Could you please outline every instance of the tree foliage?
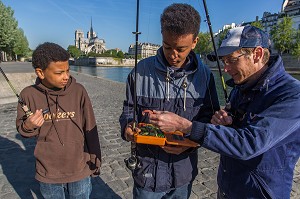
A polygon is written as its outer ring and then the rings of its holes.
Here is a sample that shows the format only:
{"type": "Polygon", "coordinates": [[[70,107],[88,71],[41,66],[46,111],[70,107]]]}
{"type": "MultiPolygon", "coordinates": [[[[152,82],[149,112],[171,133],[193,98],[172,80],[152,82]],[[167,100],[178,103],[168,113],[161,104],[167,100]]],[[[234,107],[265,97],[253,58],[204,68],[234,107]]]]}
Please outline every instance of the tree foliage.
{"type": "Polygon", "coordinates": [[[120,58],[124,58],[125,57],[123,52],[122,51],[118,51],[117,53],[117,57],[120,58]]]}
{"type": "Polygon", "coordinates": [[[251,23],[252,26],[262,29],[264,28],[262,23],[259,21],[255,21],[251,23]]]}
{"type": "Polygon", "coordinates": [[[204,33],[200,32],[198,35],[199,39],[197,44],[194,50],[196,53],[200,53],[199,54],[204,56],[205,58],[206,56],[206,55],[212,52],[213,50],[212,42],[211,37],[209,32],[204,33]]]}
{"type": "Polygon", "coordinates": [[[3,51],[10,55],[13,58],[19,56],[17,55],[23,56],[27,54],[29,50],[28,40],[24,34],[24,32],[22,29],[18,28],[18,23],[16,19],[14,17],[14,12],[10,7],[6,7],[0,0],[0,51],[3,51]]]}
{"type": "Polygon", "coordinates": [[[67,49],[68,52],[70,53],[71,57],[76,58],[80,57],[82,53],[77,47],[73,45],[69,45],[67,49]]]}
{"type": "Polygon", "coordinates": [[[292,52],[291,52],[293,56],[297,57],[299,63],[300,59],[300,31],[299,29],[296,33],[295,31],[295,40],[292,48],[292,52]]]}
{"type": "Polygon", "coordinates": [[[282,18],[284,19],[271,29],[270,33],[272,40],[274,44],[275,49],[277,49],[281,55],[283,52],[287,52],[288,50],[292,48],[293,44],[293,35],[295,34],[294,30],[295,31],[292,27],[292,22],[293,24],[292,18],[288,17],[284,17],[282,18]]]}
{"type": "Polygon", "coordinates": [[[27,55],[29,51],[30,51],[28,47],[29,45],[28,41],[25,35],[23,30],[20,28],[19,28],[16,33],[16,41],[13,49],[13,53],[17,56],[19,56],[23,57],[27,55]]]}

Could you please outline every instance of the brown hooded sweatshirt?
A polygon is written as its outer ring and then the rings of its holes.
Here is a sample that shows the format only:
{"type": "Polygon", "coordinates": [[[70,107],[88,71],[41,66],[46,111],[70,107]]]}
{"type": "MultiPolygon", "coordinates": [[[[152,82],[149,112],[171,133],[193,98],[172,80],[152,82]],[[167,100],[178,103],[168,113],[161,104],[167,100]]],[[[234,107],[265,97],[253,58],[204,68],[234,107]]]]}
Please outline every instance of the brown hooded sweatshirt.
{"type": "Polygon", "coordinates": [[[75,78],[71,76],[65,88],[58,91],[52,90],[47,88],[41,83],[39,78],[37,78],[35,85],[29,86],[22,90],[20,96],[33,113],[38,109],[49,109],[49,112],[44,115],[45,122],[41,127],[29,132],[25,130],[23,126],[24,122],[24,112],[19,104],[17,110],[16,126],[19,133],[25,137],[36,137],[37,141],[34,153],[36,160],[36,180],[46,183],[65,183],[77,181],[91,175],[99,175],[99,170],[101,162],[101,153],[96,122],[90,99],[84,87],[80,84],[76,82],[75,78]]]}

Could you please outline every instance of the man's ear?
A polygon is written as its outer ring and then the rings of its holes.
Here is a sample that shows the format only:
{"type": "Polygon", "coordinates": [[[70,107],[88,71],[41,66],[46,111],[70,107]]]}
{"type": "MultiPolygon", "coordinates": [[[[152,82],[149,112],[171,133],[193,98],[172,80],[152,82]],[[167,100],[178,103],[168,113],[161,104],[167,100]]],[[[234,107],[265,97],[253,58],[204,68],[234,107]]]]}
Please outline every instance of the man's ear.
{"type": "Polygon", "coordinates": [[[42,80],[43,78],[44,80],[44,74],[42,70],[43,69],[37,68],[35,70],[36,75],[42,80]]]}
{"type": "Polygon", "coordinates": [[[263,58],[264,52],[263,48],[261,47],[256,47],[253,53],[253,58],[255,62],[257,62],[263,58]]]}

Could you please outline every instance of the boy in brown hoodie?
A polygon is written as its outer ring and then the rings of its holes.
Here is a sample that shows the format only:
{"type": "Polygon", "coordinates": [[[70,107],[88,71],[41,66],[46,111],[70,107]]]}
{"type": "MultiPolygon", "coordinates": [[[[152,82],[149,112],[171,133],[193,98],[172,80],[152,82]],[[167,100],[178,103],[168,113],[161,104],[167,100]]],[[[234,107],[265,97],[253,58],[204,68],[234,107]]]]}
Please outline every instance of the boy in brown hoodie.
{"type": "Polygon", "coordinates": [[[21,135],[25,137],[36,137],[37,141],[34,153],[36,160],[36,173],[35,177],[39,182],[42,195],[47,199],[58,199],[65,198],[65,191],[72,198],[77,198],[88,199],[92,188],[90,176],[98,176],[101,162],[101,153],[96,122],[90,99],[84,87],[75,80],[69,73],[69,53],[59,45],[47,42],[39,45],[33,53],[32,60],[32,64],[37,75],[36,83],[23,89],[19,96],[31,110],[33,114],[27,117],[19,104],[17,109],[16,128],[21,135]],[[49,110],[46,113],[42,110],[49,110]]]}

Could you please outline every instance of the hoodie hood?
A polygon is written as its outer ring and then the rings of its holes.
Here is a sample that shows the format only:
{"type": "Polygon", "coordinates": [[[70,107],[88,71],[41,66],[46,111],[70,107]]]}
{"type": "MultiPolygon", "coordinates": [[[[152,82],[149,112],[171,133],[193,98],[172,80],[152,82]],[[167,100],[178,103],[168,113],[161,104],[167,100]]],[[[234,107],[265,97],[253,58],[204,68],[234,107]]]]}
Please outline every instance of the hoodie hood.
{"type": "Polygon", "coordinates": [[[72,88],[76,83],[76,79],[71,76],[70,77],[66,86],[63,88],[59,90],[55,90],[48,88],[42,84],[41,79],[37,77],[34,86],[39,90],[44,93],[46,93],[53,96],[63,96],[69,93],[72,88]]]}
{"type": "Polygon", "coordinates": [[[189,75],[194,73],[197,71],[198,65],[196,55],[192,50],[189,54],[186,59],[187,59],[185,66],[181,68],[178,68],[170,65],[167,61],[163,52],[163,48],[162,47],[158,49],[155,63],[155,67],[158,73],[162,74],[165,78],[166,82],[165,86],[166,100],[170,102],[170,82],[173,81],[173,82],[177,80],[182,79],[182,80],[179,86],[184,90],[183,102],[184,104],[184,110],[186,110],[186,95],[188,84],[188,79],[187,79],[189,75]]]}
{"type": "Polygon", "coordinates": [[[186,64],[183,68],[177,68],[169,64],[166,59],[163,52],[163,48],[162,47],[158,49],[157,52],[155,67],[159,72],[165,75],[169,74],[169,77],[174,80],[174,79],[181,78],[188,75],[193,73],[197,70],[198,64],[197,60],[196,55],[192,50],[187,57],[188,60],[186,64]]]}

